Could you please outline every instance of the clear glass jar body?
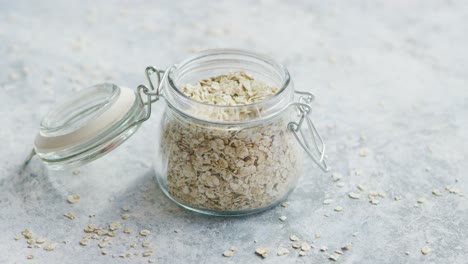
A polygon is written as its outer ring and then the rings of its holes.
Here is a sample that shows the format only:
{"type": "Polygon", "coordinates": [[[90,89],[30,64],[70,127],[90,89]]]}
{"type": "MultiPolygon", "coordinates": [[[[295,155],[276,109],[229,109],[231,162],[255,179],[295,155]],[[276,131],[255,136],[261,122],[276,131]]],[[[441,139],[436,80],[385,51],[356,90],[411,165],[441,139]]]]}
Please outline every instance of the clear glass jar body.
{"type": "Polygon", "coordinates": [[[269,58],[257,54],[235,50],[212,50],[200,54],[168,69],[161,85],[164,104],[159,129],[155,135],[159,138],[154,159],[154,167],[157,179],[162,190],[171,199],[183,207],[202,213],[216,215],[240,215],[254,213],[273,207],[286,198],[297,184],[303,160],[303,151],[288,126],[290,122],[299,118],[296,109],[290,105],[294,100],[294,88],[286,69],[269,58]],[[209,105],[192,100],[181,93],[179,87],[188,83],[193,83],[208,77],[240,70],[244,71],[265,82],[278,87],[279,91],[272,97],[250,105],[234,106],[225,106],[209,105]]]}

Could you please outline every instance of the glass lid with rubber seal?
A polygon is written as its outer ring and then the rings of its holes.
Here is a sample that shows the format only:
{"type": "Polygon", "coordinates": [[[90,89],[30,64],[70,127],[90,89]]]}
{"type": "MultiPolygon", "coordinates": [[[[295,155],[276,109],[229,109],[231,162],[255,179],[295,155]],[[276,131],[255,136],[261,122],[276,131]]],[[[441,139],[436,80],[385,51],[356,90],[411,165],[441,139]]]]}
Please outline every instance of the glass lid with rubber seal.
{"type": "Polygon", "coordinates": [[[142,100],[133,90],[110,83],[103,83],[85,89],[78,93],[70,100],[56,107],[43,117],[40,126],[40,130],[36,137],[34,145],[34,151],[47,166],[52,169],[59,169],[81,165],[97,159],[117,147],[133,134],[138,128],[141,120],[146,114],[142,100]]]}
{"type": "Polygon", "coordinates": [[[33,149],[23,165],[23,169],[36,154],[49,169],[63,169],[78,166],[92,161],[110,152],[128,139],[139,127],[144,121],[148,120],[151,114],[151,104],[159,100],[160,95],[159,86],[161,80],[160,71],[151,66],[146,68],[146,76],[150,84],[150,88],[144,85],[139,85],[136,91],[128,88],[109,83],[98,84],[80,91],[69,100],[57,106],[44,116],[40,124],[40,128],[35,140],[33,149]],[[157,76],[157,83],[153,84],[149,76],[153,74],[157,76]]]}

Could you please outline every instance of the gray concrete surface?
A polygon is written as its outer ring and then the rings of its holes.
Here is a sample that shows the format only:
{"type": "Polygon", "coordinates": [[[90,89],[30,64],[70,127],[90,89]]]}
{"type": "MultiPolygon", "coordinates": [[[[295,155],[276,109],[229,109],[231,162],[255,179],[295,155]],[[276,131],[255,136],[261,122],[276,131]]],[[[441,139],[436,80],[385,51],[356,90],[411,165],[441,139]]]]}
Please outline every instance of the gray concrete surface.
{"type": "Polygon", "coordinates": [[[0,0],[0,113],[2,124],[0,132],[0,263],[146,263],[149,259],[159,263],[329,263],[328,254],[317,249],[325,245],[331,251],[350,241],[353,246],[336,263],[467,263],[468,247],[468,206],[466,197],[445,191],[447,185],[466,193],[468,189],[468,51],[468,5],[465,1],[149,1],[10,1],[0,0]],[[130,140],[109,155],[82,168],[78,176],[69,171],[48,172],[36,158],[22,174],[18,169],[31,147],[40,119],[52,105],[83,87],[108,80],[131,88],[145,82],[144,68],[150,64],[164,69],[197,50],[220,47],[243,48],[269,54],[289,67],[297,88],[313,92],[318,97],[313,116],[327,144],[330,165],[343,176],[344,187],[338,188],[332,181],[329,173],[323,173],[310,162],[286,208],[279,207],[257,215],[238,218],[215,218],[191,213],[169,202],[156,185],[151,167],[157,122],[148,121],[130,140]],[[130,243],[144,241],[135,233],[128,235],[119,232],[104,257],[94,241],[85,248],[77,244],[87,223],[103,226],[118,219],[123,205],[129,205],[130,219],[119,221],[134,230],[151,229],[153,256],[143,259],[141,246],[131,250],[130,243]],[[29,249],[24,238],[17,241],[13,238],[25,228],[55,244],[55,250],[29,249]],[[287,239],[293,233],[317,247],[300,258],[287,239]],[[379,205],[370,205],[366,196],[370,190],[386,192],[379,205]],[[353,200],[346,196],[359,183],[367,186],[360,200],[353,200]],[[257,246],[267,246],[271,251],[265,260],[253,254],[257,246]],[[82,198],[77,204],[67,204],[65,196],[78,192],[82,198]],[[221,253],[232,246],[238,247],[233,257],[225,259],[221,253]],[[286,256],[275,256],[279,246],[289,247],[291,253],[286,256]],[[138,251],[140,255],[124,259],[111,255],[138,251]],[[426,245],[433,250],[424,257],[419,250],[426,245]],[[61,215],[72,211],[77,218],[71,221],[61,215]],[[363,147],[370,152],[365,158],[358,155],[363,147]],[[430,193],[435,187],[442,192],[440,198],[430,193]],[[335,201],[329,205],[321,204],[327,197],[335,201]],[[332,208],[343,205],[344,211],[337,213],[332,208]],[[425,197],[426,203],[416,205],[419,197],[425,197]],[[283,223],[277,218],[283,215],[289,217],[283,223]],[[313,238],[316,232],[321,232],[321,239],[313,238]],[[397,194],[401,195],[400,202],[392,199],[397,194]],[[27,260],[27,254],[33,254],[35,259],[27,260]]]}

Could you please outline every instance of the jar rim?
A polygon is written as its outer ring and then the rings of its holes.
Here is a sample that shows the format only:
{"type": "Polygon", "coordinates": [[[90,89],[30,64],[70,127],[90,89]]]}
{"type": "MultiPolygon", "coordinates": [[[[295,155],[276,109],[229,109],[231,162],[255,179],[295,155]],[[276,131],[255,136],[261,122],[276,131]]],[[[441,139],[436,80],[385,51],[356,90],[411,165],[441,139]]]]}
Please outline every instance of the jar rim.
{"type": "Polygon", "coordinates": [[[205,106],[214,107],[221,109],[236,109],[248,107],[253,107],[267,103],[276,99],[284,92],[289,85],[290,81],[290,75],[288,69],[282,64],[277,62],[272,57],[243,49],[230,49],[221,48],[217,49],[212,49],[204,50],[193,55],[184,60],[179,63],[174,65],[168,69],[167,80],[171,88],[171,90],[176,91],[177,95],[191,102],[205,106]],[[189,97],[180,90],[175,83],[173,74],[175,70],[180,69],[184,66],[189,65],[190,63],[203,58],[215,55],[222,55],[220,54],[231,55],[241,55],[260,60],[272,66],[280,72],[283,80],[280,88],[276,93],[264,99],[250,104],[232,105],[218,105],[202,102],[189,97]]]}

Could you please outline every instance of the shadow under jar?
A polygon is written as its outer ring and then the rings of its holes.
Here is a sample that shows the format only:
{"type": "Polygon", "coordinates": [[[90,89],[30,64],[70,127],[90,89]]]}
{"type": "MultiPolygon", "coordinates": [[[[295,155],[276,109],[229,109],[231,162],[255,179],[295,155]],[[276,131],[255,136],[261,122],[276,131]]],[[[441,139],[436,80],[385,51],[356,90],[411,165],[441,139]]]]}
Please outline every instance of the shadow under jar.
{"type": "Polygon", "coordinates": [[[166,70],[158,89],[160,96],[165,98],[159,131],[155,133],[159,139],[154,160],[154,167],[157,179],[162,190],[169,198],[185,208],[202,213],[214,215],[241,215],[259,212],[277,205],[293,190],[301,173],[305,152],[323,169],[327,169],[324,159],[324,144],[308,116],[313,97],[310,93],[296,92],[287,69],[268,57],[246,51],[221,49],[202,52],[166,70]],[[184,85],[194,83],[206,78],[237,71],[243,71],[268,85],[277,87],[278,91],[270,97],[251,104],[230,106],[207,104],[188,97],[180,90],[184,85]]]}

